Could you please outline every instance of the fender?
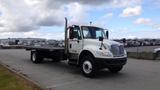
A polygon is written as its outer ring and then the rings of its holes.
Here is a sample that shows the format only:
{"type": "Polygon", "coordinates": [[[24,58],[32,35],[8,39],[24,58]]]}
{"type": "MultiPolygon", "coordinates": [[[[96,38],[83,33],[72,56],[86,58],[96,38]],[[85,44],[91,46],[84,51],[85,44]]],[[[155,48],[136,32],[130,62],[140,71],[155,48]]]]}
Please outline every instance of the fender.
{"type": "Polygon", "coordinates": [[[96,51],[100,48],[93,46],[95,45],[86,45],[80,52],[78,56],[78,59],[77,64],[79,64],[81,57],[81,55],[85,52],[89,53],[94,57],[98,56],[96,55],[96,51]]]}

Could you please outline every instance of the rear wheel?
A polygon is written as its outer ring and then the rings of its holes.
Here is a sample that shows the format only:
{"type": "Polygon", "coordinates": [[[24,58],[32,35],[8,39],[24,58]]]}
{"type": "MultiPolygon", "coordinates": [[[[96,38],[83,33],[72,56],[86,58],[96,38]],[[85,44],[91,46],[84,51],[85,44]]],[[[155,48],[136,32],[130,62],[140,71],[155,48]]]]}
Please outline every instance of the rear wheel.
{"type": "Polygon", "coordinates": [[[93,59],[93,57],[89,56],[84,56],[82,59],[81,66],[81,70],[83,74],[87,77],[91,77],[95,76],[95,75],[97,71],[97,66],[93,59]]]}
{"type": "Polygon", "coordinates": [[[43,59],[43,57],[35,51],[31,51],[31,61],[34,63],[41,63],[43,59]]]}
{"type": "Polygon", "coordinates": [[[112,67],[108,68],[110,72],[115,73],[117,73],[122,70],[123,66],[118,66],[120,67],[112,67]]]}
{"type": "Polygon", "coordinates": [[[52,58],[52,62],[60,62],[61,61],[60,58],[52,58]]]}

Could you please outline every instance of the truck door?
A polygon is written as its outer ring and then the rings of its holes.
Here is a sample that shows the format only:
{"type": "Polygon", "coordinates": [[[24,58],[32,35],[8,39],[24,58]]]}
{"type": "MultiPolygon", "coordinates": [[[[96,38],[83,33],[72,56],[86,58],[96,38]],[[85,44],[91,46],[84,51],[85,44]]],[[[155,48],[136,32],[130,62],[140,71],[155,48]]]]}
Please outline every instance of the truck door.
{"type": "Polygon", "coordinates": [[[74,27],[70,29],[70,33],[69,37],[70,35],[69,39],[70,37],[69,42],[69,46],[68,44],[69,48],[69,54],[70,52],[69,58],[72,59],[78,59],[78,55],[80,52],[82,48],[82,36],[80,31],[80,27],[78,26],[72,26],[74,27]]]}

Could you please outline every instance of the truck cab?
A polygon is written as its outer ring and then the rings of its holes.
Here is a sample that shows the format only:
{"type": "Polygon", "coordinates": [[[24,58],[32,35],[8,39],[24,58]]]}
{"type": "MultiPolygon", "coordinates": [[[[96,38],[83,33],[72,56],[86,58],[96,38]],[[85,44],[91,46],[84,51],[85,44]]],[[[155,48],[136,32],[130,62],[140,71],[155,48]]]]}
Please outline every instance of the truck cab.
{"type": "Polygon", "coordinates": [[[86,76],[94,76],[96,72],[100,69],[104,68],[108,68],[111,72],[119,72],[127,62],[127,54],[125,50],[124,49],[123,44],[117,43],[119,42],[112,41],[108,39],[108,31],[102,28],[93,26],[84,26],[72,25],[67,28],[67,40],[68,42],[66,43],[68,47],[67,52],[68,54],[69,64],[74,64],[80,66],[82,73],[86,76]]]}

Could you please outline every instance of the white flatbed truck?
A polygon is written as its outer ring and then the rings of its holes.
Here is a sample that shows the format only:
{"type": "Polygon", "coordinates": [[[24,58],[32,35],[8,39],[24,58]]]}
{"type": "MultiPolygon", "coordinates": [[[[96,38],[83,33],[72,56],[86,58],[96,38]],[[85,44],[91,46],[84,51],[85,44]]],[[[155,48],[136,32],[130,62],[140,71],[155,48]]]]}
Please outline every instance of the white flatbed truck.
{"type": "Polygon", "coordinates": [[[67,22],[67,18],[65,18],[65,46],[63,47],[49,47],[45,46],[41,47],[35,47],[29,46],[25,47],[26,49],[31,51],[31,61],[34,63],[40,63],[42,62],[44,58],[49,58],[53,59],[53,61],[57,62],[63,60],[67,60],[69,65],[74,65],[79,66],[84,76],[88,77],[92,77],[96,75],[96,74],[99,70],[104,68],[108,68],[109,70],[110,71],[115,73],[121,71],[124,65],[126,64],[127,60],[127,54],[125,50],[124,49],[123,44],[117,43],[119,42],[112,41],[108,39],[108,31],[104,32],[106,31],[102,28],[93,26],[81,26],[77,25],[67,26],[68,20],[67,22]]]}

